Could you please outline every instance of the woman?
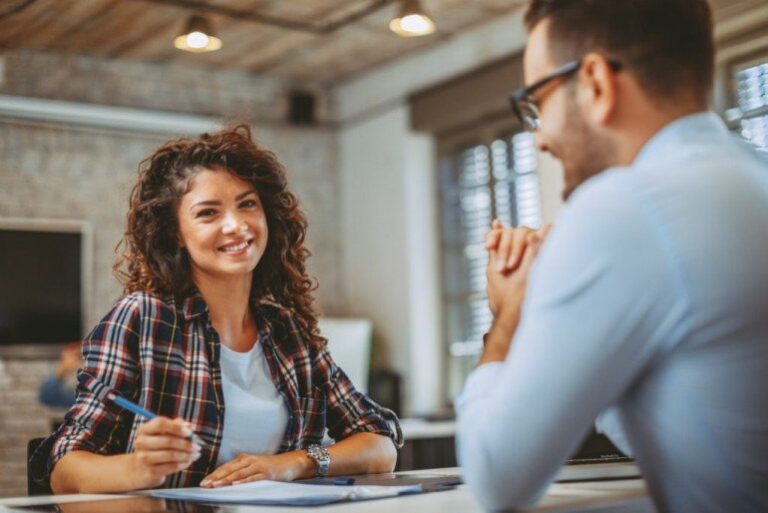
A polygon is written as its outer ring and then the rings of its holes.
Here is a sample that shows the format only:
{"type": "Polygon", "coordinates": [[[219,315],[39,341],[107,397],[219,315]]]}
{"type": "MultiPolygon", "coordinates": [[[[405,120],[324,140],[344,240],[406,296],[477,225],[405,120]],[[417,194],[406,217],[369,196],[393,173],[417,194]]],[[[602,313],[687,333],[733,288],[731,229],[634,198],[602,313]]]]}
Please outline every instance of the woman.
{"type": "Polygon", "coordinates": [[[318,332],[311,294],[315,284],[304,268],[309,252],[304,245],[306,221],[293,194],[287,190],[284,171],[272,153],[256,147],[246,126],[194,139],[172,140],[143,162],[131,197],[122,260],[115,266],[127,293],[84,341],[84,368],[79,376],[78,399],[54,437],[48,463],[53,492],[117,492],[162,486],[221,486],[260,479],[289,480],[325,475],[386,472],[393,470],[402,437],[396,416],[356,391],[345,374],[334,364],[318,332]],[[108,397],[113,392],[159,415],[147,422],[114,404],[108,397]],[[324,449],[320,445],[326,429],[336,443],[324,449]]]}

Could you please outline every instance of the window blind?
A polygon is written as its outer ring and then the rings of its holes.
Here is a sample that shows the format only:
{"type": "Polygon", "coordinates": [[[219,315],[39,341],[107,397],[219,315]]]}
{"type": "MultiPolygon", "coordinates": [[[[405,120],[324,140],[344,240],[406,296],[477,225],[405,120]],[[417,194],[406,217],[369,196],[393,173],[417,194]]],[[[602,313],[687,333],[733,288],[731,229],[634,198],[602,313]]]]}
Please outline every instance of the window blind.
{"type": "MultiPolygon", "coordinates": [[[[441,165],[441,180],[444,302],[450,355],[456,359],[479,354],[482,347],[482,337],[488,330],[492,321],[486,293],[486,277],[487,253],[484,247],[484,240],[493,219],[497,218],[507,226],[526,226],[539,229],[541,222],[541,202],[539,181],[537,176],[538,160],[533,135],[526,133],[499,136],[487,142],[466,146],[445,157],[441,165]]],[[[450,381],[461,384],[474,363],[473,357],[469,365],[461,365],[450,381]]]]}
{"type": "Polygon", "coordinates": [[[742,136],[763,151],[768,151],[768,61],[742,69],[736,75],[737,102],[740,112],[740,123],[742,136]]]}

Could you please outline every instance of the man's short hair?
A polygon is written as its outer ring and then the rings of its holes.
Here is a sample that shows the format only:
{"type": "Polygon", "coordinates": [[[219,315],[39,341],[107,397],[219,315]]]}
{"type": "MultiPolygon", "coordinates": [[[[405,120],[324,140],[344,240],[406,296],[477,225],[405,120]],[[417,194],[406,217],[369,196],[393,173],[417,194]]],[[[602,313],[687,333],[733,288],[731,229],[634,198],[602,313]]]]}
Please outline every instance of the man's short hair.
{"type": "Polygon", "coordinates": [[[525,16],[525,23],[529,31],[546,18],[550,23],[548,35],[553,57],[562,60],[561,64],[590,52],[596,52],[617,60],[636,77],[640,85],[649,97],[662,102],[692,94],[705,102],[712,88],[714,65],[714,47],[711,12],[707,0],[531,0],[525,16]]]}

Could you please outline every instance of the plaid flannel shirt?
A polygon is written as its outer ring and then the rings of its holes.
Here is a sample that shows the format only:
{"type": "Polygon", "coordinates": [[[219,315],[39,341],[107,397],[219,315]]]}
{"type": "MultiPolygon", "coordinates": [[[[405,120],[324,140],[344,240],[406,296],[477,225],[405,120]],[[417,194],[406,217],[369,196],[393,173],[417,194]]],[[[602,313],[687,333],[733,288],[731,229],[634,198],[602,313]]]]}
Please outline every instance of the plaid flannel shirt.
{"type": "MultiPolygon", "coordinates": [[[[210,322],[207,306],[198,292],[193,294],[178,307],[172,298],[161,299],[146,293],[133,293],[120,300],[83,342],[84,368],[79,372],[76,404],[69,410],[62,425],[52,436],[47,475],[62,457],[71,451],[82,450],[104,455],[132,452],[137,429],[144,420],[104,399],[111,390],[159,415],[184,418],[195,426],[195,431],[209,446],[190,467],[167,478],[164,487],[195,486],[215,468],[222,435],[225,405],[222,394],[219,339],[210,322]]],[[[334,362],[321,340],[305,341],[290,311],[265,299],[251,304],[259,332],[258,343],[262,344],[271,375],[288,408],[289,420],[279,451],[285,452],[321,442],[326,430],[331,438],[340,440],[356,432],[372,432],[390,437],[398,448],[402,446],[402,435],[397,417],[393,412],[380,406],[355,389],[347,376],[334,362]]]]}

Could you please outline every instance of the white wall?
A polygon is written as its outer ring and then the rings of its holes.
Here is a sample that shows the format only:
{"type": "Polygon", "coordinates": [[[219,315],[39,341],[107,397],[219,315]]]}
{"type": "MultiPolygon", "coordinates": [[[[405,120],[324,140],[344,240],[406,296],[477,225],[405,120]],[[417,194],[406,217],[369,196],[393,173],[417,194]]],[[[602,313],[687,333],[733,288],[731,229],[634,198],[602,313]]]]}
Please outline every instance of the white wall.
{"type": "Polygon", "coordinates": [[[342,123],[353,121],[362,117],[372,117],[401,103],[409,94],[461,75],[476,68],[522,50],[526,37],[522,19],[523,13],[520,9],[481,26],[422,51],[404,57],[337,86],[333,90],[331,117],[342,123]]]}
{"type": "Polygon", "coordinates": [[[563,204],[562,196],[562,192],[564,188],[564,181],[561,163],[549,154],[539,152],[538,156],[539,160],[538,171],[542,204],[542,219],[544,223],[550,223],[554,221],[559,211],[563,204]]]}

